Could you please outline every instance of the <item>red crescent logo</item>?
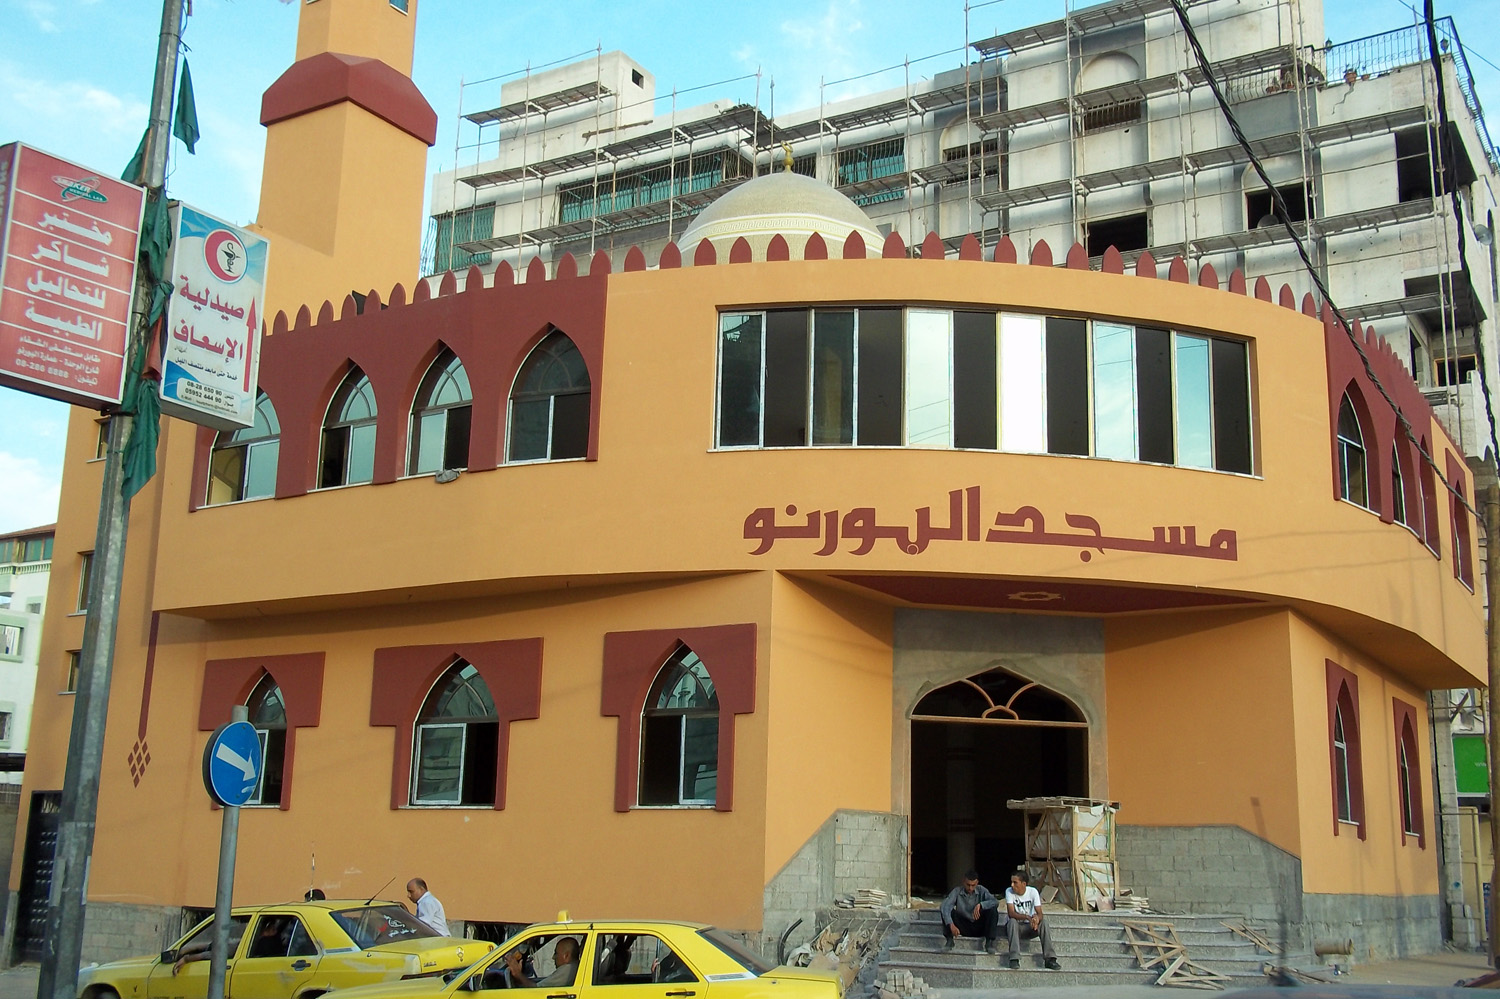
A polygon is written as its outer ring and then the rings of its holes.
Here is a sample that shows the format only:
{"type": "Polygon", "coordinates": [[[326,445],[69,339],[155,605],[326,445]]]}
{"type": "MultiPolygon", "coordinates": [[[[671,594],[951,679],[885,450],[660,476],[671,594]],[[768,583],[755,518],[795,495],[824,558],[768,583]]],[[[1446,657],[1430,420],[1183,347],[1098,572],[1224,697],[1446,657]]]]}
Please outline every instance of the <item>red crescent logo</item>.
{"type": "Polygon", "coordinates": [[[234,233],[226,229],[217,229],[205,238],[204,252],[205,264],[213,275],[219,280],[226,283],[236,283],[245,275],[247,263],[247,255],[243,244],[234,233]]]}

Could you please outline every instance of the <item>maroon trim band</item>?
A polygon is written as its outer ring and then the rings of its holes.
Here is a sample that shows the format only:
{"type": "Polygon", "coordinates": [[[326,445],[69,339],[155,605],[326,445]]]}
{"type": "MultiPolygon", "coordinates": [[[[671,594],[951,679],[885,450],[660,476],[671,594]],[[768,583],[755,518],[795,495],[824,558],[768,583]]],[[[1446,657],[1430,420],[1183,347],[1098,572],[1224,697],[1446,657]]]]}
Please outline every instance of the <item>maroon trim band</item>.
{"type": "Polygon", "coordinates": [[[346,101],[351,102],[430,146],[435,144],[438,117],[410,78],[377,59],[325,52],[294,63],[263,93],[261,123],[266,126],[346,101]]]}

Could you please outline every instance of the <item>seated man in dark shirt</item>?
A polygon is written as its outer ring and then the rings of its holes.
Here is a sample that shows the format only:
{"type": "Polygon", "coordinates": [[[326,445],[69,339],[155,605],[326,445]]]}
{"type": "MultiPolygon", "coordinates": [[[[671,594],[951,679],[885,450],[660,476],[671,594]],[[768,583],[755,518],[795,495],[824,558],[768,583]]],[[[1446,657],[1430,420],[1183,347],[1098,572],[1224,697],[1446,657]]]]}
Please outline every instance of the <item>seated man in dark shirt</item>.
{"type": "Polygon", "coordinates": [[[524,972],[524,956],[518,948],[505,956],[513,987],[547,987],[572,986],[577,974],[580,952],[579,942],[573,937],[563,937],[557,941],[554,950],[555,970],[539,980],[533,980],[524,972]]]}
{"type": "Polygon", "coordinates": [[[945,932],[945,948],[952,950],[956,937],[984,937],[986,952],[993,953],[998,949],[999,929],[999,901],[989,890],[980,884],[977,871],[971,869],[965,873],[962,883],[951,890],[940,905],[940,914],[945,932]]]}

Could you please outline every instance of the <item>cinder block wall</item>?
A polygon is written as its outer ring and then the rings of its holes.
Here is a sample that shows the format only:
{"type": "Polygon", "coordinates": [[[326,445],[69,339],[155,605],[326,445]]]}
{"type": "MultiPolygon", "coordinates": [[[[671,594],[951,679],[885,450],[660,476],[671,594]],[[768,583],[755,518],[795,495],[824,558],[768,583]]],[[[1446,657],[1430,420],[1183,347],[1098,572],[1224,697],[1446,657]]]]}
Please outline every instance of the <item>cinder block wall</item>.
{"type": "Polygon", "coordinates": [[[1269,931],[1272,940],[1277,939],[1283,914],[1287,920],[1288,945],[1294,953],[1309,953],[1314,940],[1353,940],[1355,961],[1384,960],[1437,952],[1442,944],[1439,897],[1303,893],[1300,860],[1242,828],[1230,826],[1154,827],[1119,825],[1115,836],[1120,885],[1148,898],[1152,908],[1167,912],[1236,914],[1269,931]]]}
{"type": "Polygon", "coordinates": [[[84,963],[100,963],[137,955],[158,953],[178,940],[190,927],[183,909],[176,907],[143,906],[118,903],[91,902],[86,906],[81,956],[84,963]]]}
{"type": "Polygon", "coordinates": [[[760,952],[773,960],[781,934],[799,918],[803,921],[787,940],[789,949],[807,941],[819,928],[820,915],[833,907],[836,897],[853,894],[857,888],[873,888],[888,892],[894,905],[905,902],[905,870],[904,819],[899,815],[882,812],[840,810],[834,813],[767,884],[763,896],[763,916],[760,952]]]}

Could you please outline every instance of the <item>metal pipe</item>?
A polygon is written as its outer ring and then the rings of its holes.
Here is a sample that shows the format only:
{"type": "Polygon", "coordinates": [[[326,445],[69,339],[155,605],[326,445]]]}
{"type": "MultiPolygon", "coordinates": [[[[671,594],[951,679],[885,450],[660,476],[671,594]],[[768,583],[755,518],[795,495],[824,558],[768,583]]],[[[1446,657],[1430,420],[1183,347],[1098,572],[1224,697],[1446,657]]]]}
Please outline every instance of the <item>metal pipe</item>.
{"type": "Polygon", "coordinates": [[[1494,865],[1500,857],[1500,792],[1496,778],[1496,761],[1500,759],[1500,718],[1497,714],[1495,691],[1500,688],[1500,627],[1496,626],[1500,611],[1496,604],[1500,596],[1500,482],[1492,481],[1485,491],[1484,513],[1486,538],[1486,563],[1485,572],[1487,601],[1488,655],[1487,727],[1490,766],[1489,773],[1492,860],[1488,944],[1491,966],[1499,967],[1496,942],[1500,934],[1500,890],[1496,890],[1500,883],[1494,865]]]}
{"type": "MultiPolygon", "coordinates": [[[[229,943],[233,887],[240,808],[234,805],[224,805],[223,811],[217,885],[207,995],[208,999],[224,999],[229,943]]],[[[248,708],[244,705],[234,705],[231,712],[231,722],[248,721],[248,708]]]]}
{"type": "MultiPolygon", "coordinates": [[[[75,999],[84,927],[89,871],[95,827],[130,502],[122,493],[124,474],[123,454],[133,420],[128,414],[111,414],[89,591],[54,858],[53,878],[48,902],[46,941],[38,979],[37,999],[75,999]]],[[[146,148],[146,178],[149,202],[163,198],[184,0],[164,0],[146,148]]],[[[150,298],[150,282],[143,266],[138,271],[126,357],[128,362],[143,337],[150,298]]]]}

